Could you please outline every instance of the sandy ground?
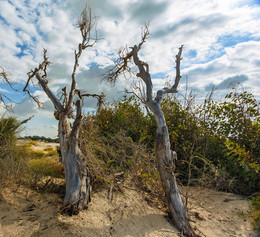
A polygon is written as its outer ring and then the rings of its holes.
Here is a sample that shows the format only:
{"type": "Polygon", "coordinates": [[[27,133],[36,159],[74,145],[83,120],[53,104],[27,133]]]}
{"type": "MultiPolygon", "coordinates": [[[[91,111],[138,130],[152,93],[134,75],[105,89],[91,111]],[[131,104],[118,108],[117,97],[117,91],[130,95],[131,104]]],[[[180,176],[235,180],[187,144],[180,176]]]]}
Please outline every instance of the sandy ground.
{"type": "MultiPolygon", "coordinates": [[[[108,200],[108,190],[94,192],[88,210],[82,211],[79,215],[70,217],[60,214],[62,207],[62,199],[64,194],[52,193],[40,193],[22,186],[14,186],[10,185],[2,189],[2,196],[0,196],[0,237],[35,237],[39,236],[54,237],[68,237],[72,236],[97,237],[170,237],[179,236],[177,231],[168,221],[163,207],[154,204],[148,194],[137,190],[125,184],[120,193],[114,193],[112,201],[108,200]]],[[[248,215],[248,201],[237,195],[199,188],[191,188],[186,188],[189,194],[189,203],[188,207],[192,225],[201,236],[214,237],[223,237],[228,236],[237,237],[258,236],[253,232],[248,215]]],[[[34,149],[37,150],[42,150],[47,147],[51,147],[55,148],[57,144],[38,142],[34,149]]],[[[65,181],[55,179],[56,187],[52,190],[62,191],[59,185],[65,181]]]]}
{"type": "Polygon", "coordinates": [[[53,148],[51,149],[56,150],[56,147],[59,146],[59,143],[50,143],[52,142],[48,143],[43,141],[36,141],[36,142],[35,146],[32,142],[30,145],[30,140],[22,139],[23,140],[18,140],[17,144],[18,143],[20,145],[24,145],[29,143],[31,148],[36,151],[44,151],[45,148],[53,148]]]}
{"type": "MultiPolygon", "coordinates": [[[[107,190],[94,193],[88,210],[81,212],[79,215],[70,217],[60,214],[62,203],[61,195],[51,193],[40,194],[27,188],[21,187],[3,188],[0,206],[0,237],[23,236],[23,237],[32,236],[52,236],[56,237],[63,236],[85,236],[94,237],[99,236],[132,237],[163,237],[178,236],[178,232],[168,221],[163,211],[157,207],[149,205],[145,199],[145,194],[135,190],[124,188],[122,193],[115,193],[112,202],[107,199],[107,190]]],[[[189,191],[192,196],[190,202],[190,213],[193,227],[197,229],[201,236],[213,237],[236,236],[258,236],[252,233],[252,228],[249,220],[246,216],[248,209],[248,201],[236,195],[197,188],[193,188],[189,191]]]]}

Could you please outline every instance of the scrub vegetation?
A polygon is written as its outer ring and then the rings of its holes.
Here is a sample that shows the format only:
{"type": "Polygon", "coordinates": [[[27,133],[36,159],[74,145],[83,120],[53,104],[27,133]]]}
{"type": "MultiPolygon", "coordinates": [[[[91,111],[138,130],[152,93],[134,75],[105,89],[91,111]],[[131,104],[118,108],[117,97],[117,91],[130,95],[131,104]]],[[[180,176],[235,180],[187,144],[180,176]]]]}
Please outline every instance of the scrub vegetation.
{"type": "MultiPolygon", "coordinates": [[[[243,195],[251,200],[251,215],[255,228],[259,230],[259,176],[260,118],[259,105],[252,94],[245,92],[238,92],[234,90],[226,96],[222,103],[206,99],[203,105],[194,105],[192,97],[183,104],[174,97],[166,97],[162,103],[162,109],[164,113],[169,131],[171,146],[178,153],[178,158],[175,162],[175,172],[179,184],[186,186],[199,186],[243,195]]],[[[102,107],[94,114],[85,115],[82,121],[80,132],[80,147],[88,164],[93,190],[108,189],[112,198],[113,192],[119,192],[126,180],[136,187],[146,192],[157,201],[161,200],[166,204],[163,190],[161,185],[155,157],[154,136],[156,128],[155,118],[150,114],[134,96],[125,96],[123,100],[112,104],[107,104],[102,107]]],[[[29,186],[41,191],[47,190],[54,178],[64,178],[64,171],[57,149],[47,147],[40,151],[34,150],[32,146],[37,145],[37,141],[17,142],[21,128],[19,121],[13,117],[2,117],[0,121],[0,167],[1,187],[11,182],[29,186]]]]}

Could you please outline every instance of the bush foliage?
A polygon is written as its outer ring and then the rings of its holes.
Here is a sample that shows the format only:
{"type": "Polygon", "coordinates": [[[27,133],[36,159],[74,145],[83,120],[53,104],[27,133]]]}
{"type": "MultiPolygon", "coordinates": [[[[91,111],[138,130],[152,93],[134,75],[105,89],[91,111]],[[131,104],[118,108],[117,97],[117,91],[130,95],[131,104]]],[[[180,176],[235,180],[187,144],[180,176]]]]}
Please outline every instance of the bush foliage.
{"type": "MultiPolygon", "coordinates": [[[[172,149],[176,151],[178,155],[175,172],[179,181],[185,185],[201,185],[207,187],[213,187],[219,190],[245,194],[250,194],[258,190],[259,174],[260,117],[259,106],[252,94],[245,92],[240,93],[233,91],[226,96],[224,102],[215,102],[207,98],[202,105],[195,105],[191,99],[184,104],[172,97],[165,98],[162,107],[169,131],[172,149]]],[[[155,119],[138,101],[133,96],[111,105],[106,105],[95,114],[86,116],[81,129],[81,147],[87,158],[92,170],[93,178],[109,182],[106,177],[116,172],[132,170],[135,177],[144,184],[159,185],[158,176],[154,154],[154,138],[156,127],[155,119]]]]}
{"type": "MultiPolygon", "coordinates": [[[[175,171],[178,181],[184,185],[199,185],[224,191],[229,191],[241,194],[250,195],[259,190],[259,176],[260,118],[259,105],[252,94],[245,92],[240,93],[233,91],[225,97],[224,102],[216,102],[206,98],[202,105],[196,105],[191,98],[183,104],[174,97],[166,97],[162,103],[162,109],[164,113],[169,132],[172,149],[176,151],[178,155],[175,171]]],[[[110,105],[108,104],[99,109],[96,114],[87,115],[83,118],[80,136],[80,146],[86,158],[95,188],[105,185],[117,185],[119,174],[130,177],[132,181],[141,187],[159,195],[163,195],[161,187],[154,154],[154,137],[156,129],[156,122],[154,116],[148,112],[144,106],[133,96],[129,97],[125,96],[123,100],[110,105]]],[[[31,149],[30,145],[36,145],[36,141],[31,141],[25,146],[16,146],[16,138],[19,131],[19,121],[14,118],[0,118],[0,158],[1,166],[0,170],[2,179],[10,175],[14,179],[24,171],[24,175],[20,175],[21,180],[30,179],[35,186],[42,177],[48,176],[55,177],[60,177],[64,175],[57,151],[46,149],[41,152],[36,152],[31,149]]]]}

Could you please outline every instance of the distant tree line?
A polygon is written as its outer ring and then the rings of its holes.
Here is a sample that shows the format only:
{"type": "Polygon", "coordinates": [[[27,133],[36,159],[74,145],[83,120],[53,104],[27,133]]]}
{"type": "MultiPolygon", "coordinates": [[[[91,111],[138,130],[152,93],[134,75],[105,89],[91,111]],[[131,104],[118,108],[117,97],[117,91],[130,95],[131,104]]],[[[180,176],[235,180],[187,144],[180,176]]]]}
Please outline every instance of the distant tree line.
{"type": "Polygon", "coordinates": [[[36,135],[32,136],[28,136],[20,137],[20,139],[28,139],[38,141],[53,142],[58,143],[59,141],[59,139],[57,138],[52,138],[43,136],[39,136],[36,135]]]}

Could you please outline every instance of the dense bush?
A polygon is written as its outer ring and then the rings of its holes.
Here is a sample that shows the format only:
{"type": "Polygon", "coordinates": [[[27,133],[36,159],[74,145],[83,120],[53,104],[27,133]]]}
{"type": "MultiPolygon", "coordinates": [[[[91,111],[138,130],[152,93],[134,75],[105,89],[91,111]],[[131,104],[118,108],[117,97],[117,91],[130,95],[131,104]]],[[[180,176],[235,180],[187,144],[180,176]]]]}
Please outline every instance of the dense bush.
{"type": "Polygon", "coordinates": [[[19,124],[18,120],[14,117],[2,117],[0,120],[0,158],[3,158],[6,154],[6,152],[9,152],[11,148],[10,146],[12,146],[15,142],[17,133],[19,132],[19,124]]]}
{"type": "MultiPolygon", "coordinates": [[[[178,179],[181,183],[190,185],[197,184],[216,188],[220,190],[248,194],[258,190],[259,176],[259,123],[260,117],[258,105],[252,94],[245,92],[240,93],[232,92],[225,97],[225,102],[215,102],[208,99],[201,105],[193,104],[191,100],[184,104],[180,103],[176,98],[166,97],[162,104],[173,150],[177,151],[178,157],[175,171],[178,179]]],[[[135,164],[134,170],[145,183],[150,178],[158,179],[156,172],[149,173],[144,167],[151,167],[154,171],[156,166],[153,154],[154,150],[154,138],[156,127],[155,119],[134,97],[126,98],[122,101],[101,108],[95,115],[87,116],[84,121],[81,137],[81,145],[87,157],[97,158],[96,162],[102,170],[106,169],[105,173],[113,172],[126,171],[135,164]],[[145,159],[148,153],[149,159],[145,159]],[[139,167],[143,161],[143,167],[139,167]]]]}
{"type": "Polygon", "coordinates": [[[95,122],[99,128],[99,133],[105,136],[114,135],[121,131],[124,131],[125,135],[131,138],[133,142],[144,143],[152,147],[154,142],[154,135],[156,127],[155,120],[148,115],[144,114],[143,109],[139,101],[133,96],[128,98],[125,96],[123,100],[114,104],[105,106],[99,110],[95,117],[95,122]]]}
{"type": "Polygon", "coordinates": [[[245,92],[240,93],[232,92],[226,96],[227,101],[214,105],[212,109],[217,130],[219,136],[225,137],[225,151],[226,153],[224,159],[218,161],[225,167],[232,177],[236,177],[240,181],[246,185],[248,191],[256,191],[259,186],[259,173],[260,169],[259,165],[260,157],[260,113],[259,106],[252,94],[245,92]]]}
{"type": "MultiPolygon", "coordinates": [[[[155,157],[151,151],[146,145],[141,143],[140,140],[142,140],[140,136],[138,141],[134,142],[131,136],[128,135],[138,134],[138,132],[133,129],[128,133],[128,127],[122,127],[115,131],[101,125],[99,124],[107,124],[105,120],[109,118],[109,123],[113,123],[113,119],[111,117],[107,117],[107,114],[113,114],[117,117],[117,111],[111,112],[114,108],[111,106],[100,111],[100,113],[95,116],[87,116],[83,119],[80,137],[80,147],[86,158],[94,188],[94,189],[108,185],[116,185],[117,174],[122,174],[121,179],[127,176],[131,178],[134,183],[141,188],[151,186],[155,185],[159,188],[159,179],[153,177],[158,177],[158,173],[156,169],[155,157]],[[96,119],[98,116],[99,120],[96,119]]],[[[132,118],[127,116],[126,120],[132,118]]],[[[129,102],[128,107],[132,106],[129,102]]],[[[131,121],[125,121],[126,123],[131,121]]]]}
{"type": "Polygon", "coordinates": [[[221,190],[242,193],[250,193],[258,190],[259,180],[259,159],[260,129],[259,125],[260,119],[259,105],[254,98],[252,94],[245,92],[240,93],[232,92],[225,97],[225,102],[216,102],[206,99],[203,105],[193,105],[189,102],[187,106],[182,105],[177,101],[169,97],[165,99],[162,105],[168,125],[173,149],[175,149],[179,157],[177,165],[177,172],[180,174],[179,179],[186,184],[194,182],[201,182],[208,186],[211,184],[221,190]]]}
{"type": "MultiPolygon", "coordinates": [[[[250,194],[259,191],[259,177],[260,117],[259,106],[252,94],[245,92],[240,93],[233,91],[226,96],[224,102],[215,102],[207,98],[203,105],[197,105],[191,100],[183,104],[173,97],[166,97],[162,103],[162,107],[169,131],[172,149],[176,151],[178,155],[175,172],[179,181],[185,185],[199,185],[242,194],[250,194]]],[[[99,185],[114,184],[118,174],[122,173],[131,177],[133,182],[137,182],[141,187],[145,187],[157,193],[161,192],[160,183],[154,155],[154,138],[156,127],[155,119],[135,97],[131,96],[111,105],[107,105],[99,109],[96,114],[88,115],[83,119],[80,136],[80,146],[86,158],[95,188],[99,185]]],[[[15,146],[16,135],[19,127],[19,122],[14,118],[1,118],[0,123],[0,146],[1,178],[8,174],[16,175],[24,168],[27,173],[37,183],[41,177],[48,176],[59,177],[63,176],[63,170],[60,163],[52,161],[45,156],[57,156],[57,152],[47,150],[40,153],[32,151],[29,144],[22,147],[15,146]]]]}
{"type": "Polygon", "coordinates": [[[41,141],[50,142],[54,142],[58,143],[59,141],[59,139],[57,138],[51,139],[53,138],[48,137],[33,135],[35,136],[26,136],[19,138],[22,139],[29,139],[35,141],[41,141]]]}

